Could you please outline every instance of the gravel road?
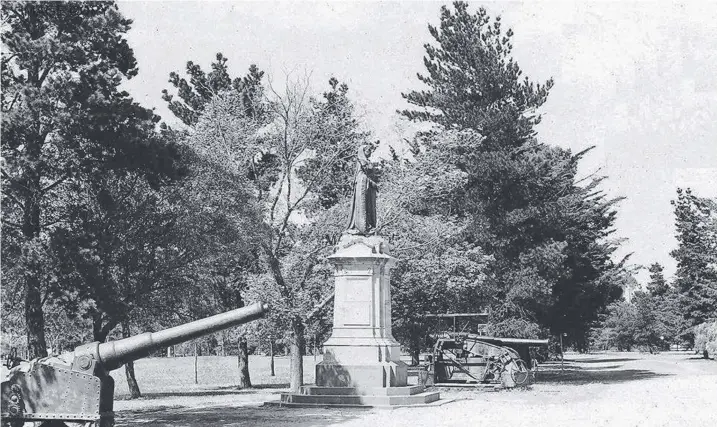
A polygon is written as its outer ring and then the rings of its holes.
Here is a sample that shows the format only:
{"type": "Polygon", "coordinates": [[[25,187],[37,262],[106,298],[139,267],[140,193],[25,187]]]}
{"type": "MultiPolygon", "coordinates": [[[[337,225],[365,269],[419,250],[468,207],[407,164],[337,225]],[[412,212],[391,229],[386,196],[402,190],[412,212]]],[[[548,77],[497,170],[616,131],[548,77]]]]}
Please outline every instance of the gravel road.
{"type": "Polygon", "coordinates": [[[403,408],[390,410],[368,409],[297,409],[261,407],[262,402],[277,399],[282,389],[237,390],[221,389],[181,392],[159,393],[137,400],[121,400],[116,402],[117,426],[270,426],[404,426],[408,427],[431,426],[508,426],[512,427],[559,426],[670,426],[717,427],[717,362],[704,360],[685,353],[666,353],[655,355],[632,353],[604,353],[585,355],[570,355],[562,372],[558,364],[546,365],[539,374],[538,382],[528,390],[490,392],[467,390],[441,389],[442,398],[454,400],[439,407],[403,408]]]}

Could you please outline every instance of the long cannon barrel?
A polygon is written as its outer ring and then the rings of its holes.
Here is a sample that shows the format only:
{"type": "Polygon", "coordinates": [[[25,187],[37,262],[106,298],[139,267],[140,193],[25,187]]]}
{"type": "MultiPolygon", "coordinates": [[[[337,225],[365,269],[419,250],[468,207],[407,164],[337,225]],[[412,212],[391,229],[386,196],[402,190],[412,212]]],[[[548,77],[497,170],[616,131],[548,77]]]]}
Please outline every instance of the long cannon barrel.
{"type": "Polygon", "coordinates": [[[145,357],[155,350],[180,343],[202,336],[255,320],[263,316],[268,310],[268,305],[262,302],[254,304],[175,327],[152,333],[148,332],[120,340],[99,344],[98,351],[99,358],[105,370],[109,371],[119,368],[125,363],[145,357]]]}

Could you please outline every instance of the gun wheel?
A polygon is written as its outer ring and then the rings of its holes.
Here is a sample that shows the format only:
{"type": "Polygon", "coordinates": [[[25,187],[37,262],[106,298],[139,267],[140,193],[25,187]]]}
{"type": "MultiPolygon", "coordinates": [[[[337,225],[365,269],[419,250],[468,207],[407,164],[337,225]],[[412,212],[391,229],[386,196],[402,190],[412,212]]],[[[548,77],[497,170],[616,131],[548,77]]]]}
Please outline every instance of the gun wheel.
{"type": "Polygon", "coordinates": [[[530,379],[531,375],[531,371],[528,370],[527,367],[522,359],[518,359],[516,362],[518,369],[516,370],[512,370],[511,373],[512,378],[516,386],[525,386],[529,384],[530,379]]]}
{"type": "Polygon", "coordinates": [[[530,373],[527,371],[513,371],[512,374],[513,380],[517,386],[521,386],[526,385],[529,381],[530,373]]]}
{"type": "Polygon", "coordinates": [[[446,379],[451,380],[456,369],[452,366],[449,365],[445,367],[445,371],[446,379]]]}

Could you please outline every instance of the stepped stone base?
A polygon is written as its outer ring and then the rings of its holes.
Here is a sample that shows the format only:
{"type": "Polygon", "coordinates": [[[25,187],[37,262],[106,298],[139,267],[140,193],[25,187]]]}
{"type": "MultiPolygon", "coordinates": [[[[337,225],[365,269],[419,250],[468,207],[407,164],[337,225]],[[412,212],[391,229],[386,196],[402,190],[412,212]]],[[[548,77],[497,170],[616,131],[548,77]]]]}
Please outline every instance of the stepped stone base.
{"type": "Polygon", "coordinates": [[[298,407],[391,407],[425,405],[439,401],[441,395],[437,392],[426,392],[423,386],[387,387],[365,388],[360,390],[352,387],[335,387],[303,386],[298,393],[282,393],[280,401],[269,403],[277,406],[298,407]]]}
{"type": "Polygon", "coordinates": [[[316,366],[316,385],[302,387],[298,393],[283,393],[279,402],[268,403],[282,406],[335,407],[394,407],[436,404],[440,397],[438,392],[426,392],[423,386],[407,386],[407,365],[400,360],[400,344],[392,337],[391,320],[390,270],[397,260],[388,254],[388,242],[379,236],[367,236],[346,232],[342,236],[334,254],[327,258],[334,266],[335,287],[333,328],[331,336],[324,344],[323,361],[316,366]]]}
{"type": "Polygon", "coordinates": [[[320,388],[342,388],[353,387],[361,394],[365,394],[362,390],[388,388],[400,389],[407,385],[407,370],[404,362],[375,362],[363,364],[345,364],[326,362],[327,356],[324,356],[325,361],[316,364],[316,385],[320,388]]]}

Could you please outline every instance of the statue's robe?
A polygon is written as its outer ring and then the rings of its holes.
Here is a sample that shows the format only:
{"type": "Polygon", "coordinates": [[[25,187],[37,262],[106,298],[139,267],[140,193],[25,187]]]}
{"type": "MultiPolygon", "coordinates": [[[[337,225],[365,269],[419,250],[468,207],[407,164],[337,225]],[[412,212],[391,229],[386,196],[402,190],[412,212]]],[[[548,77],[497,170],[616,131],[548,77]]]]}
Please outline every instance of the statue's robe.
{"type": "Polygon", "coordinates": [[[347,231],[362,234],[367,234],[376,227],[376,202],[377,186],[375,182],[371,180],[362,167],[359,164],[354,182],[354,191],[352,201],[351,214],[347,231]]]}

